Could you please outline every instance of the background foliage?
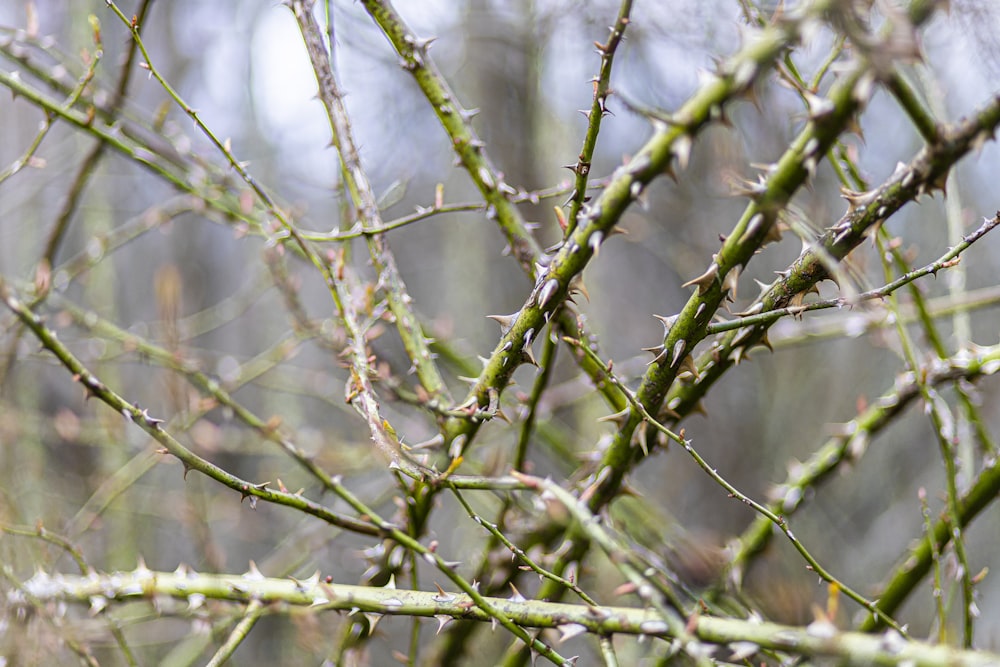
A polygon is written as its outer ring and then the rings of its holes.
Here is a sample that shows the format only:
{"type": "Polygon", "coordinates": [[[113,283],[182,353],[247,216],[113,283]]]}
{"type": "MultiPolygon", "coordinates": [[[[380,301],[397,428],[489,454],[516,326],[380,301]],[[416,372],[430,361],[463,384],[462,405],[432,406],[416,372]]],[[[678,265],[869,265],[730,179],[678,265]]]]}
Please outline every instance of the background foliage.
{"type": "Polygon", "coordinates": [[[6,664],[219,664],[230,656],[241,664],[388,664],[554,663],[775,662],[830,654],[851,661],[990,660],[998,637],[997,544],[996,371],[999,367],[996,222],[997,12],[989,2],[804,2],[800,3],[499,1],[317,3],[51,2],[0,5],[0,182],[0,564],[0,652],[6,664]]]}

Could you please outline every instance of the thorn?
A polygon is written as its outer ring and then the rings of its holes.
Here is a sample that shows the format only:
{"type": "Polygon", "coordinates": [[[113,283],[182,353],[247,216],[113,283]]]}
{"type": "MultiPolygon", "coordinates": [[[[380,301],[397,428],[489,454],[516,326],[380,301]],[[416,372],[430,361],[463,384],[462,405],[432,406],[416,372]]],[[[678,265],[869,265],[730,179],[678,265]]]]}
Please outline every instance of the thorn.
{"type": "Polygon", "coordinates": [[[683,359],[687,346],[687,341],[683,339],[680,339],[675,342],[671,355],[671,366],[679,364],[683,359]]]}
{"type": "Polygon", "coordinates": [[[653,313],[652,316],[661,322],[664,328],[664,338],[668,334],[670,330],[680,315],[675,315],[667,317],[653,313]]]}
{"type": "Polygon", "coordinates": [[[715,282],[718,277],[719,266],[713,261],[707,270],[699,276],[683,284],[682,287],[689,287],[693,285],[697,285],[697,291],[699,296],[705,294],[715,282]]]}
{"type": "Polygon", "coordinates": [[[880,218],[872,225],[865,230],[863,234],[871,239],[873,246],[874,247],[878,233],[886,220],[880,218]]]}
{"type": "Polygon", "coordinates": [[[739,365],[743,359],[749,359],[749,358],[744,347],[736,347],[730,354],[730,358],[735,365],[739,365]]]}
{"type": "Polygon", "coordinates": [[[260,581],[265,579],[264,575],[260,571],[255,561],[251,559],[249,562],[248,571],[243,574],[243,578],[254,581],[260,581]]]}
{"type": "Polygon", "coordinates": [[[665,346],[661,345],[654,348],[643,348],[643,351],[647,351],[656,353],[656,356],[652,360],[647,363],[647,367],[648,366],[662,362],[667,356],[667,351],[665,346]]]}
{"type": "Polygon", "coordinates": [[[629,417],[631,407],[627,406],[624,409],[618,412],[598,418],[597,422],[608,422],[613,423],[620,427],[623,426],[629,417]]]}
{"type": "Polygon", "coordinates": [[[436,35],[431,37],[415,40],[414,47],[419,50],[426,52],[437,39],[436,35]]]}
{"type": "MultiPolygon", "coordinates": [[[[765,222],[765,217],[763,213],[758,212],[750,218],[743,233],[738,240],[737,244],[742,245],[748,242],[752,237],[758,233],[765,222]]],[[[725,238],[720,238],[720,241],[725,242],[725,238]]]]}
{"type": "Polygon", "coordinates": [[[763,238],[762,243],[764,245],[774,242],[781,242],[783,232],[789,228],[787,224],[781,220],[777,220],[768,228],[763,238]]]}
{"type": "MultiPolygon", "coordinates": [[[[543,278],[547,270],[546,264],[539,262],[534,262],[534,271],[536,278],[535,286],[540,285],[543,278]]],[[[549,262],[548,258],[544,256],[540,258],[546,262],[549,262]]]]}
{"type": "Polygon", "coordinates": [[[382,614],[374,613],[364,613],[365,618],[369,621],[369,636],[374,634],[376,627],[383,616],[382,614]]]}
{"type": "Polygon", "coordinates": [[[544,310],[546,304],[550,301],[557,291],[559,287],[558,279],[552,278],[544,283],[539,293],[538,302],[539,308],[544,310]]]}
{"type": "MultiPolygon", "coordinates": [[[[738,317],[746,317],[761,312],[763,309],[763,302],[757,301],[747,309],[743,311],[732,313],[738,317]]],[[[758,281],[757,281],[762,287],[762,294],[771,286],[764,285],[758,281]]]]}
{"type": "Polygon", "coordinates": [[[700,377],[697,366],[694,361],[693,357],[689,353],[683,360],[680,365],[680,369],[690,373],[692,377],[696,378],[696,379],[700,377]]]}
{"type": "Polygon", "coordinates": [[[587,627],[578,623],[567,623],[556,627],[560,634],[559,643],[561,644],[568,640],[587,632],[587,627]]]}
{"type": "Polygon", "coordinates": [[[865,105],[871,97],[876,81],[874,72],[866,71],[857,81],[852,92],[853,98],[860,104],[865,105]]]}
{"type": "Polygon", "coordinates": [[[757,74],[758,70],[758,66],[754,61],[747,60],[739,63],[733,69],[732,76],[734,85],[738,88],[744,88],[750,86],[757,74]]]}
{"type": "Polygon", "coordinates": [[[510,330],[513,324],[520,315],[520,311],[518,311],[509,315],[487,315],[486,318],[494,320],[499,324],[502,336],[505,336],[510,330]]]}
{"type": "Polygon", "coordinates": [[[595,259],[599,256],[599,252],[600,246],[604,239],[604,234],[600,231],[595,231],[588,240],[588,245],[593,252],[593,255],[595,259]]]}
{"type": "Polygon", "coordinates": [[[673,167],[673,164],[668,162],[666,166],[664,167],[663,172],[665,174],[676,184],[680,183],[679,182],[677,175],[673,167]]]}
{"type": "Polygon", "coordinates": [[[634,439],[642,451],[644,457],[649,457],[649,452],[648,447],[646,442],[646,438],[648,431],[646,427],[648,423],[644,422],[640,425],[640,429],[634,434],[634,439]]]}
{"type": "Polygon", "coordinates": [[[719,76],[713,72],[703,69],[698,69],[696,73],[699,88],[704,88],[714,84],[715,82],[719,80],[719,76]]]}
{"type": "Polygon", "coordinates": [[[752,200],[756,200],[767,192],[767,182],[765,174],[759,174],[756,182],[741,179],[737,179],[730,185],[730,192],[731,196],[745,196],[752,200]]]}
{"type": "Polygon", "coordinates": [[[932,195],[934,190],[940,190],[944,196],[947,196],[947,187],[948,171],[946,170],[934,178],[928,185],[928,193],[932,195]]]}
{"type": "Polygon", "coordinates": [[[814,156],[809,156],[804,160],[802,164],[806,171],[809,178],[811,179],[815,177],[818,165],[818,159],[814,156]]]}
{"type": "Polygon", "coordinates": [[[847,214],[849,215],[855,211],[863,209],[874,201],[878,193],[874,190],[867,192],[858,192],[844,188],[840,188],[840,196],[847,200],[847,214]]]}
{"type": "Polygon", "coordinates": [[[743,95],[744,99],[750,102],[758,113],[762,113],[762,108],[758,92],[755,86],[752,85],[747,87],[743,95]]]}
{"type": "Polygon", "coordinates": [[[738,282],[740,272],[739,267],[734,267],[725,277],[722,282],[723,289],[726,293],[726,299],[731,302],[735,302],[738,282]]]}
{"type": "Polygon", "coordinates": [[[569,282],[569,290],[570,294],[578,293],[583,295],[589,303],[590,301],[589,293],[583,281],[583,277],[582,273],[577,275],[569,282]]]}
{"type": "Polygon", "coordinates": [[[809,118],[813,121],[818,121],[832,114],[835,110],[835,105],[831,100],[820,97],[807,90],[802,93],[807,105],[809,118]]]}
{"type": "Polygon", "coordinates": [[[847,121],[845,127],[845,133],[854,133],[864,144],[866,141],[863,130],[856,116],[852,116],[847,121]]]}
{"type": "Polygon", "coordinates": [[[644,498],[643,494],[637,489],[627,480],[623,480],[621,487],[621,493],[624,495],[635,498],[644,498]]]}
{"type": "Polygon", "coordinates": [[[441,614],[433,616],[438,622],[438,627],[436,632],[437,636],[448,624],[454,620],[450,615],[441,614]]]}
{"type": "Polygon", "coordinates": [[[678,161],[678,165],[682,171],[686,169],[688,165],[693,145],[693,141],[689,134],[683,134],[675,140],[672,150],[678,161]]]}

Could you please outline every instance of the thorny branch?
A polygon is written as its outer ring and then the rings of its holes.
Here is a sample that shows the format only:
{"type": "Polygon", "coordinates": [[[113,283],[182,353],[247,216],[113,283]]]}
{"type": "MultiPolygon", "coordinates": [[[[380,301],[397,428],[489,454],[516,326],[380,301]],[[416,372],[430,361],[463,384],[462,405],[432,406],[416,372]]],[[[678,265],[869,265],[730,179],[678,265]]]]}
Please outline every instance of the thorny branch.
{"type": "MultiPolygon", "coordinates": [[[[279,602],[316,611],[335,610],[435,618],[444,626],[453,620],[488,622],[492,620],[464,595],[445,592],[428,592],[355,586],[320,579],[319,573],[306,580],[267,578],[253,565],[244,575],[215,575],[198,573],[184,567],[174,572],[160,572],[141,567],[133,571],[84,577],[65,575],[53,576],[41,571],[23,584],[23,592],[12,595],[11,603],[24,606],[29,595],[37,601],[86,601],[100,611],[112,600],[140,600],[162,595],[189,601],[198,606],[208,599],[250,603],[254,609],[279,602]]],[[[917,660],[923,665],[988,665],[996,662],[1000,657],[984,651],[974,652],[906,640],[891,631],[883,635],[840,632],[836,627],[815,625],[808,629],[751,620],[726,619],[701,616],[690,619],[689,630],[704,642],[728,647],[734,655],[745,656],[760,649],[771,649],[815,657],[839,657],[851,664],[907,665],[917,660]]],[[[665,623],[650,616],[648,610],[622,607],[593,607],[517,599],[487,599],[488,603],[524,627],[556,629],[564,640],[587,632],[604,635],[629,634],[669,639],[674,637],[665,623]]],[[[556,664],[575,664],[575,660],[563,661],[556,664]]]]}
{"type": "MultiPolygon", "coordinates": [[[[334,143],[342,159],[344,180],[362,229],[380,228],[383,224],[374,193],[365,172],[353,137],[347,112],[326,50],[323,45],[321,30],[309,10],[311,3],[294,0],[291,6],[299,25],[319,84],[320,96],[329,117],[334,143]]],[[[370,256],[379,274],[378,283],[383,286],[395,324],[418,377],[431,402],[448,399],[448,392],[428,345],[427,340],[411,305],[412,300],[400,275],[393,255],[383,235],[372,235],[367,237],[370,256]]]]}

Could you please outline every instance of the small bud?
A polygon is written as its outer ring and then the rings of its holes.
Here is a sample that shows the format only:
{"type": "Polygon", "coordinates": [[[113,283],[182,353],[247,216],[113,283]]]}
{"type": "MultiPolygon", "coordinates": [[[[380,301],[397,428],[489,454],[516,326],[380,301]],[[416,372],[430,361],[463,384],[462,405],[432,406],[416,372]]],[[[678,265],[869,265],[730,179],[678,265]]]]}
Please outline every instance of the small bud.
{"type": "Polygon", "coordinates": [[[557,221],[562,232],[565,234],[568,228],[568,221],[562,208],[563,207],[555,206],[554,211],[557,221]]]}

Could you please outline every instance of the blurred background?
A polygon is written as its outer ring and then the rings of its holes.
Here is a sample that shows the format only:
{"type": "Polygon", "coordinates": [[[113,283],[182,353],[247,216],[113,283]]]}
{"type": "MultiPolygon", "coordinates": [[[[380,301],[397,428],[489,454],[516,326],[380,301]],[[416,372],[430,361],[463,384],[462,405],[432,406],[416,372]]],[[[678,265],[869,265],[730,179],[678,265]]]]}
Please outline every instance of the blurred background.
{"type": "MultiPolygon", "coordinates": [[[[64,306],[74,303],[201,366],[262,417],[278,416],[298,444],[370,502],[391,514],[392,480],[369,448],[366,426],[343,400],[347,375],[336,354],[314,340],[298,340],[265,265],[266,243],[206,214],[133,162],[108,151],[94,171],[55,256],[49,323],[103,381],[164,419],[199,454],[248,479],[273,480],[319,495],[316,485],[274,447],[198,396],[175,374],[72,318],[64,306]],[[112,251],[100,238],[145,223],[149,229],[112,251]],[[87,271],[58,273],[75,262],[87,271]]],[[[372,544],[272,505],[242,506],[232,493],[158,455],[147,437],[104,406],[88,401],[62,368],[1,315],[0,522],[43,526],[70,538],[98,570],[130,569],[141,556],[151,569],[243,572],[251,558],[270,576],[328,574],[344,584],[360,581],[368,565],[357,553],[372,544]]],[[[431,53],[464,106],[482,110],[473,123],[509,184],[529,190],[563,187],[559,195],[522,208],[544,246],[561,237],[552,207],[562,203],[584,134],[598,60],[592,43],[605,40],[619,3],[551,0],[399,0],[397,9],[418,35],[436,37],[431,53]]],[[[211,2],[153,2],[142,33],[156,68],[303,227],[323,233],[340,228],[342,199],[335,152],[304,47],[290,10],[271,1],[211,2]]],[[[607,360],[633,381],[650,358],[639,350],[660,343],[661,325],[651,315],[677,313],[691,293],[679,285],[702,272],[747,205],[731,188],[780,156],[805,119],[797,96],[770,77],[757,88],[757,105],[742,101],[730,109],[731,127],[712,127],[696,141],[690,165],[677,182],[662,177],[650,188],[647,207],[632,207],[585,275],[589,298],[577,301],[607,360]]],[[[782,322],[772,331],[773,354],[760,349],[712,389],[702,414],[683,423],[698,450],[733,484],[756,499],[784,478],[789,462],[805,459],[865,403],[890,390],[903,365],[892,329],[860,329],[861,308],[782,322]]],[[[415,84],[359,3],[337,2],[334,9],[335,58],[362,157],[388,221],[433,204],[438,183],[447,203],[478,202],[479,194],[454,162],[450,143],[415,84]]],[[[926,486],[935,513],[942,507],[943,469],[929,420],[913,407],[874,440],[861,464],[829,481],[793,521],[796,534],[836,575],[868,594],[922,529],[918,489],[926,486]]],[[[482,209],[437,215],[389,234],[405,282],[429,330],[474,365],[497,344],[497,326],[484,316],[517,311],[532,288],[482,209]]],[[[602,179],[649,138],[650,125],[629,107],[677,108],[699,85],[698,72],[738,48],[745,7],[733,0],[640,2],[616,59],[609,106],[590,175],[602,179]]],[[[0,67],[44,88],[46,77],[76,82],[94,49],[89,14],[101,19],[104,53],[95,81],[112,90],[130,35],[102,1],[0,2],[0,67]]],[[[940,117],[957,120],[999,92],[1000,9],[987,0],[955,0],[920,32],[927,66],[906,66],[906,74],[940,117]]],[[[30,283],[94,138],[57,121],[29,166],[0,183],[0,271],[9,280],[30,283]]],[[[697,569],[754,518],[675,449],[647,459],[631,479],[651,520],[677,538],[697,569]]],[[[946,302],[967,290],[987,302],[964,317],[937,320],[950,347],[997,343],[1000,237],[986,237],[963,257],[964,287],[951,271],[920,283],[928,297],[946,302]]],[[[919,151],[923,141],[894,99],[879,90],[847,143],[868,183],[876,186],[919,151]]],[[[776,621],[807,623],[826,594],[789,545],[778,539],[747,576],[748,591],[776,621]]],[[[596,422],[608,409],[563,353],[541,413],[568,452],[584,457],[610,429],[596,422]]],[[[324,622],[304,615],[266,618],[237,655],[247,665],[312,659],[328,651],[324,622]]],[[[139,70],[129,85],[125,117],[151,122],[178,148],[217,166],[225,161],[146,72],[139,70]]],[[[155,623],[147,606],[122,609],[127,635],[164,664],[187,664],[211,640],[186,616],[155,623]]],[[[1000,152],[991,143],[959,165],[949,189],[967,233],[996,211],[1000,152]]],[[[910,205],[887,223],[918,267],[940,256],[950,245],[941,195],[910,205]]],[[[45,117],[33,103],[0,93],[0,170],[22,157],[45,117]]],[[[815,181],[793,200],[808,226],[819,232],[846,211],[833,170],[821,163],[815,181]]],[[[790,234],[755,258],[742,278],[733,311],[741,310],[801,251],[801,240],[790,234]]],[[[0,535],[0,559],[25,579],[33,568],[68,572],[73,565],[58,549],[28,538],[0,535]]],[[[445,506],[430,532],[453,559],[474,563],[484,536],[456,507],[445,506]]],[[[290,265],[309,316],[334,331],[334,308],[316,272],[295,260],[290,265]]],[[[977,521],[967,535],[975,569],[1000,566],[1000,523],[994,510],[977,521]]],[[[481,433],[475,466],[503,473],[518,432],[492,423],[481,433]]],[[[1000,591],[989,576],[980,588],[979,644],[1000,650],[1000,591]]],[[[385,414],[408,443],[434,436],[434,422],[405,404],[384,400],[385,414]]],[[[0,648],[26,663],[46,653],[44,633],[20,635],[0,627],[0,648]]],[[[882,283],[878,259],[868,243],[851,255],[850,270],[862,290],[882,283]]],[[[808,79],[827,55],[834,38],[821,31],[793,57],[808,79]]],[[[385,665],[392,650],[406,650],[408,621],[389,620],[371,662],[385,665]]],[[[934,615],[927,588],[899,615],[918,636],[927,633],[934,615]]],[[[539,446],[529,455],[537,472],[565,477],[576,465],[539,446]]],[[[409,365],[389,330],[372,347],[397,375],[409,365]]],[[[1000,420],[996,379],[978,384],[983,410],[994,430],[1000,420]]],[[[114,665],[113,640],[81,617],[80,628],[114,665]]],[[[509,394],[529,390],[538,369],[524,366],[509,394]]],[[[466,392],[456,370],[447,378],[456,398],[466,392]]],[[[370,275],[363,244],[356,246],[355,264],[370,275]]],[[[590,581],[597,595],[620,583],[590,581]]],[[[837,286],[826,282],[821,296],[836,296],[837,286]]]]}

